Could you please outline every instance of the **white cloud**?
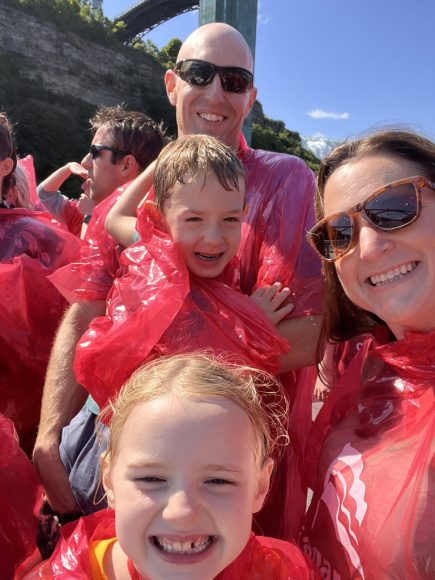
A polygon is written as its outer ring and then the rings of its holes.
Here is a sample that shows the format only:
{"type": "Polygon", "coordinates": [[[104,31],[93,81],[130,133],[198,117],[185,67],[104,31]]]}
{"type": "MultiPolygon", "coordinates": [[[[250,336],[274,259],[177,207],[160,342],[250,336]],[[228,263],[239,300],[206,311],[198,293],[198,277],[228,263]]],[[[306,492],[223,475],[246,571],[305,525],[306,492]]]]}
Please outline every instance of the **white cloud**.
{"type": "Polygon", "coordinates": [[[264,15],[259,13],[257,17],[257,24],[260,25],[266,25],[271,21],[271,17],[265,16],[264,15]]]}
{"type": "Polygon", "coordinates": [[[341,120],[345,120],[349,119],[350,115],[348,112],[339,113],[327,111],[320,109],[316,109],[307,113],[307,115],[315,119],[326,119],[341,120]]]}

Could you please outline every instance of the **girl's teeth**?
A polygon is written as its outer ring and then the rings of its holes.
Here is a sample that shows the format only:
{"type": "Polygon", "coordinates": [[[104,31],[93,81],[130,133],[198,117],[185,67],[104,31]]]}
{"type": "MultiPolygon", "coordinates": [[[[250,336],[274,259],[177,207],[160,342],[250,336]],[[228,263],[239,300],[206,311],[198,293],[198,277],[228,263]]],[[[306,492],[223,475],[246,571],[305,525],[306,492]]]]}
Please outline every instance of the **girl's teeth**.
{"type": "Polygon", "coordinates": [[[417,263],[415,262],[409,262],[411,263],[401,265],[401,266],[387,272],[370,277],[371,285],[378,286],[383,286],[391,282],[402,278],[410,272],[416,267],[417,263]]]}
{"type": "Polygon", "coordinates": [[[170,553],[185,554],[189,554],[198,553],[204,550],[211,542],[211,537],[210,536],[206,537],[200,538],[193,542],[172,542],[164,538],[156,538],[156,541],[159,547],[164,551],[170,553]]]}

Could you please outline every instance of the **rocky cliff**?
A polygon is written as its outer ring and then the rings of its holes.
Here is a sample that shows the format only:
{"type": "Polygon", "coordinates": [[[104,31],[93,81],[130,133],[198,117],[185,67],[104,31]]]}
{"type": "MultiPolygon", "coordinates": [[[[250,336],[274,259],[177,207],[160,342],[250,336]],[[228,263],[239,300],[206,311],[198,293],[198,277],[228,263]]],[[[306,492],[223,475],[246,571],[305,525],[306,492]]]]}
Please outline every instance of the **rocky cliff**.
{"type": "Polygon", "coordinates": [[[85,39],[66,30],[59,29],[55,24],[43,20],[3,1],[0,5],[1,32],[0,37],[0,55],[16,64],[18,74],[23,78],[31,80],[39,79],[46,90],[53,93],[77,98],[92,105],[110,105],[122,102],[128,103],[132,107],[151,112],[159,112],[162,117],[173,115],[172,109],[167,102],[163,82],[163,69],[157,61],[145,53],[124,47],[120,44],[112,48],[85,39]]]}

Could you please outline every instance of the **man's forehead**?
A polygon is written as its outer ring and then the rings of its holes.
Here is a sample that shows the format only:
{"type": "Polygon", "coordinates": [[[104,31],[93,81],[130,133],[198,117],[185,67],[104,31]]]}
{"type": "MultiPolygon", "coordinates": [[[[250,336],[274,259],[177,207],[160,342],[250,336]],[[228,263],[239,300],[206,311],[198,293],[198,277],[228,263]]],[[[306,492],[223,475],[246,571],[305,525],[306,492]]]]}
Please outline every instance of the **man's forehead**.
{"type": "Polygon", "coordinates": [[[112,139],[110,131],[106,128],[105,127],[101,127],[97,129],[97,130],[92,141],[92,143],[97,144],[101,144],[111,146],[112,144],[112,139]]]}
{"type": "Polygon", "coordinates": [[[253,65],[253,59],[249,48],[243,38],[236,31],[232,32],[227,30],[219,31],[214,31],[213,34],[206,34],[199,30],[193,33],[181,47],[177,60],[192,59],[199,59],[207,61],[220,66],[238,66],[252,71],[253,65]]]}

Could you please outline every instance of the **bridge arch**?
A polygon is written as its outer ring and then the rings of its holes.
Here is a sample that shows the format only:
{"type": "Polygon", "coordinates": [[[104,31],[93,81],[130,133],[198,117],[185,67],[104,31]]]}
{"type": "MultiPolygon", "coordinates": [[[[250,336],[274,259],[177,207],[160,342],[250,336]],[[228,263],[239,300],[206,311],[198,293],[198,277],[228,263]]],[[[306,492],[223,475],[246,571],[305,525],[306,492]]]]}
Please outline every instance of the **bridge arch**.
{"type": "Polygon", "coordinates": [[[141,33],[147,33],[157,26],[176,16],[193,10],[199,8],[199,0],[142,0],[115,18],[115,21],[123,21],[126,27],[116,33],[121,41],[127,42],[136,36],[141,33]]]}

